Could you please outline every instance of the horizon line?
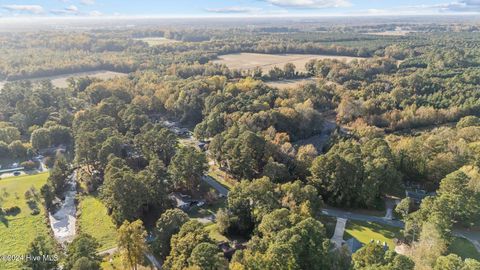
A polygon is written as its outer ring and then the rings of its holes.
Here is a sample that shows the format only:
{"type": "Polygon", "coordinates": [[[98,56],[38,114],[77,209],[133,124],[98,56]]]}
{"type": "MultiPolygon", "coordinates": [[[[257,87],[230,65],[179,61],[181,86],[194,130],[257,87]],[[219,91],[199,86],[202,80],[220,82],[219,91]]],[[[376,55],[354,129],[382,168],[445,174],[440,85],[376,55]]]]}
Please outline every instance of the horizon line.
{"type": "Polygon", "coordinates": [[[240,14],[236,15],[232,14],[217,14],[207,15],[203,14],[195,15],[190,14],[180,15],[116,15],[94,16],[33,16],[29,15],[21,16],[0,16],[0,21],[5,20],[101,20],[124,19],[238,19],[261,18],[314,18],[349,17],[358,17],[356,18],[366,17],[433,17],[431,16],[445,17],[480,16],[480,12],[471,12],[467,13],[423,13],[419,14],[405,13],[396,14],[390,13],[372,13],[368,14],[352,13],[322,14],[252,14],[240,14]]]}

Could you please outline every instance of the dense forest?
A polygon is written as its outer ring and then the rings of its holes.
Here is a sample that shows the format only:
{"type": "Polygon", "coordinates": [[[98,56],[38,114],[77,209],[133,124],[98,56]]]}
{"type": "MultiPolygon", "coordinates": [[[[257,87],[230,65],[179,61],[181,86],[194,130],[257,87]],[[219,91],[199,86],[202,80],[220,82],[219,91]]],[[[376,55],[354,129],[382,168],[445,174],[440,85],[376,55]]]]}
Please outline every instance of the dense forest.
{"type": "MultiPolygon", "coordinates": [[[[76,169],[82,193],[99,196],[119,231],[119,249],[132,242],[141,255],[127,252],[129,267],[142,261],[142,251],[149,250],[162,261],[165,269],[368,269],[400,270],[417,269],[479,269],[480,263],[473,259],[464,259],[450,252],[455,230],[480,228],[480,36],[477,25],[381,24],[337,27],[326,26],[195,29],[167,27],[109,31],[46,31],[42,33],[6,33],[0,36],[0,78],[7,81],[0,91],[0,156],[27,161],[46,149],[64,144],[67,153],[47,156],[51,174],[40,192],[46,209],[53,210],[57,201],[64,196],[67,176],[76,169]],[[407,251],[399,254],[375,242],[369,243],[352,255],[342,248],[334,248],[322,214],[324,206],[349,210],[383,211],[385,197],[402,199],[395,213],[406,224],[398,241],[407,245],[407,251]],[[243,240],[243,247],[226,259],[203,225],[176,207],[171,194],[180,193],[196,198],[219,198],[201,179],[212,166],[227,176],[232,186],[224,203],[215,214],[218,233],[243,240]],[[311,60],[303,68],[287,64],[272,71],[231,69],[211,62],[219,56],[239,52],[274,54],[314,54],[364,57],[350,62],[333,59],[311,60]],[[128,76],[104,80],[92,77],[70,78],[68,87],[57,87],[48,80],[27,81],[34,78],[95,70],[124,71],[128,76]],[[191,130],[195,140],[208,143],[208,152],[184,143],[186,135],[176,133],[164,123],[168,120],[191,130]],[[288,89],[270,87],[267,82],[296,78],[314,78],[311,82],[288,89]],[[405,190],[415,188],[433,194],[417,204],[405,197],[405,190]],[[372,35],[399,27],[413,31],[406,36],[372,35]],[[320,147],[303,142],[328,133],[328,140],[320,147]],[[152,37],[172,41],[153,45],[141,39],[152,37]],[[146,247],[144,227],[155,237],[146,247]],[[327,130],[328,123],[335,125],[332,131],[327,130]]],[[[98,245],[91,236],[81,234],[68,246],[62,269],[74,269],[80,262],[99,270],[101,259],[94,253],[81,256],[83,246],[95,250],[98,245]]]]}

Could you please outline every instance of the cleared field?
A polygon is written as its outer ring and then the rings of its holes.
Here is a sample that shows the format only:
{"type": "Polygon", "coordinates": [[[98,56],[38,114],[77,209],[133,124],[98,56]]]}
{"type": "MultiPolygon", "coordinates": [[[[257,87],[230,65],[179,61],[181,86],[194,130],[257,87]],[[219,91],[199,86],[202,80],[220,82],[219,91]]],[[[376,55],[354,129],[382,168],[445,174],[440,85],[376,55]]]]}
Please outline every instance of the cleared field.
{"type": "MultiPolygon", "coordinates": [[[[28,80],[33,81],[31,82],[46,80],[51,80],[52,84],[57,87],[62,87],[60,88],[68,87],[68,79],[70,78],[87,77],[96,78],[104,80],[111,79],[111,78],[127,76],[126,73],[115,72],[102,70],[100,71],[84,72],[67,74],[65,75],[54,76],[44,77],[33,78],[28,80]]],[[[6,82],[2,81],[0,84],[0,88],[1,90],[6,82]]]]}
{"type": "MultiPolygon", "coordinates": [[[[33,186],[39,193],[41,188],[46,182],[48,177],[48,173],[41,173],[41,174],[13,177],[6,179],[0,180],[0,204],[3,209],[16,206],[21,210],[9,215],[5,213],[0,213],[0,254],[5,255],[20,255],[25,254],[30,243],[37,236],[42,235],[53,241],[49,235],[49,228],[46,222],[43,207],[38,199],[35,204],[27,204],[24,194],[28,190],[33,186]],[[32,208],[38,208],[40,213],[36,215],[32,215],[32,208]]],[[[16,261],[7,262],[0,260],[0,269],[20,269],[22,262],[16,261]]]]}
{"type": "Polygon", "coordinates": [[[145,38],[138,38],[134,39],[137,40],[145,42],[150,46],[154,46],[166,44],[175,43],[179,42],[179,41],[162,37],[149,37],[145,38]]]}
{"type": "Polygon", "coordinates": [[[267,82],[266,84],[271,87],[277,88],[282,90],[284,89],[288,89],[297,88],[308,83],[315,83],[315,78],[304,78],[306,79],[301,79],[287,80],[277,81],[267,82]]]}
{"type": "Polygon", "coordinates": [[[375,223],[369,222],[365,222],[348,220],[344,236],[344,239],[347,240],[352,237],[354,237],[359,241],[364,244],[368,244],[371,240],[383,242],[386,242],[390,249],[394,250],[395,246],[394,241],[395,238],[399,239],[401,237],[401,233],[399,228],[392,227],[375,223]]]}
{"type": "Polygon", "coordinates": [[[397,30],[393,31],[389,31],[379,32],[374,32],[364,33],[369,35],[386,36],[404,36],[412,32],[413,31],[401,30],[397,30]]]}
{"type": "Polygon", "coordinates": [[[364,59],[359,57],[338,56],[322,55],[300,54],[269,54],[247,53],[237,53],[235,54],[231,54],[218,56],[218,59],[213,61],[213,63],[223,64],[227,65],[230,69],[250,70],[256,67],[262,68],[262,70],[267,71],[275,67],[283,68],[286,63],[291,63],[295,65],[298,71],[305,71],[305,64],[312,59],[322,60],[320,59],[335,59],[349,62],[356,59],[364,59]]]}
{"type": "Polygon", "coordinates": [[[80,215],[78,220],[80,231],[92,235],[100,244],[99,251],[103,251],[112,248],[116,247],[117,230],[111,218],[107,213],[107,209],[104,205],[98,198],[91,196],[86,196],[81,199],[78,207],[80,215]]]}

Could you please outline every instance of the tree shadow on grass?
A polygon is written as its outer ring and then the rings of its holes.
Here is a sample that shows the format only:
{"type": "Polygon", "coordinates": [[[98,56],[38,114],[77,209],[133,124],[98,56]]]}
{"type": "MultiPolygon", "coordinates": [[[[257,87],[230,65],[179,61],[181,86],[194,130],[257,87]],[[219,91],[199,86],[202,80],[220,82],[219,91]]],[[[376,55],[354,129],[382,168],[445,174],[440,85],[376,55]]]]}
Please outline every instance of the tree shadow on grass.
{"type": "Polygon", "coordinates": [[[7,228],[9,227],[9,223],[8,219],[7,219],[5,214],[1,208],[0,210],[0,222],[6,226],[7,228]]]}

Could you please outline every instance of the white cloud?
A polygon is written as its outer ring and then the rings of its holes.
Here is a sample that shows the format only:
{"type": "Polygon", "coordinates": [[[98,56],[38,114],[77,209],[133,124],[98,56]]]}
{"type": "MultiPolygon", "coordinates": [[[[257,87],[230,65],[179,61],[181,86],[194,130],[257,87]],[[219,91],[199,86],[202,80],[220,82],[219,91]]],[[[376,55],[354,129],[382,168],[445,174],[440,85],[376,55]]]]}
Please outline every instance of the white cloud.
{"type": "Polygon", "coordinates": [[[480,12],[480,0],[458,0],[460,1],[456,1],[447,3],[443,3],[431,5],[420,5],[409,7],[412,8],[435,11],[440,12],[447,12],[454,13],[458,12],[465,13],[476,13],[480,12]]]}
{"type": "Polygon", "coordinates": [[[57,15],[79,15],[79,9],[75,5],[71,5],[63,9],[54,9],[50,10],[50,13],[57,15]]]}
{"type": "Polygon", "coordinates": [[[251,13],[260,11],[262,9],[250,7],[239,7],[235,6],[233,7],[215,8],[208,8],[204,9],[208,12],[217,13],[251,13]]]}
{"type": "Polygon", "coordinates": [[[40,14],[44,12],[44,10],[42,6],[38,5],[3,5],[2,8],[11,12],[24,12],[34,14],[40,14]]]}
{"type": "Polygon", "coordinates": [[[349,1],[350,0],[263,0],[273,5],[282,7],[299,8],[316,8],[320,9],[321,8],[344,7],[348,7],[352,5],[349,1]]]}
{"type": "Polygon", "coordinates": [[[79,2],[83,5],[93,5],[95,4],[95,0],[82,0],[79,2]]]}
{"type": "Polygon", "coordinates": [[[97,10],[92,10],[94,11],[89,12],[89,16],[96,17],[102,16],[103,14],[103,13],[97,10]]]}
{"type": "Polygon", "coordinates": [[[68,7],[64,9],[70,12],[76,12],[74,13],[78,12],[78,8],[76,6],[72,5],[71,5],[68,7]]]}
{"type": "Polygon", "coordinates": [[[462,0],[464,1],[459,1],[446,4],[445,3],[443,7],[441,7],[441,11],[465,12],[479,12],[480,10],[480,0],[462,0]]]}

